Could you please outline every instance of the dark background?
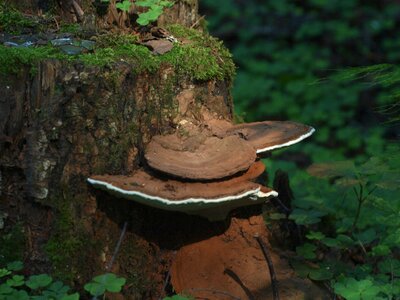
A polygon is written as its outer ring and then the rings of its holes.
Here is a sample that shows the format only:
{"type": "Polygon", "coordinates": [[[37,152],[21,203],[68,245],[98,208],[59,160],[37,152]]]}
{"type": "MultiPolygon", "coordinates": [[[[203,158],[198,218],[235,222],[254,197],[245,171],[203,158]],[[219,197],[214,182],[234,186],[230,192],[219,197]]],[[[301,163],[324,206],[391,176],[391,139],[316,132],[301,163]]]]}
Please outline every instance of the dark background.
{"type": "Polygon", "coordinates": [[[210,33],[222,39],[233,54],[237,69],[237,74],[233,89],[236,114],[246,121],[277,120],[294,120],[314,126],[317,130],[313,137],[282,152],[274,153],[274,160],[267,164],[273,169],[284,166],[288,170],[306,166],[313,162],[337,161],[350,158],[357,162],[363,162],[369,157],[382,152],[387,145],[396,141],[399,132],[396,124],[386,124],[389,117],[381,112],[395,101],[392,96],[398,93],[398,87],[392,86],[384,88],[367,80],[350,80],[334,74],[350,67],[368,66],[385,63],[398,64],[400,57],[400,40],[398,33],[400,22],[400,5],[399,1],[321,0],[291,1],[287,0],[272,1],[245,0],[200,0],[201,14],[205,16],[210,33]]]}

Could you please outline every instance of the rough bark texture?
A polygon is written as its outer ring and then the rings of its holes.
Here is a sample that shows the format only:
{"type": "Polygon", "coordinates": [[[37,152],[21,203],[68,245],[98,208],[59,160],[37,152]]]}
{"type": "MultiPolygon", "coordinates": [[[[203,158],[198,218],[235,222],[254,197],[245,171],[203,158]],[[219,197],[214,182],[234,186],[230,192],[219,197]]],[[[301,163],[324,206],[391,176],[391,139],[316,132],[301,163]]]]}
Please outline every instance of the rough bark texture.
{"type": "MultiPolygon", "coordinates": [[[[85,282],[95,274],[103,272],[110,259],[121,230],[119,226],[127,221],[130,229],[120,250],[121,274],[126,276],[133,287],[126,293],[137,299],[150,299],[161,295],[168,263],[150,262],[164,259],[160,245],[138,235],[143,230],[163,230],[158,225],[158,216],[147,211],[147,217],[142,217],[134,208],[134,217],[112,219],[103,211],[97,209],[99,200],[104,208],[124,212],[124,204],[117,199],[103,200],[105,196],[94,197],[85,180],[92,174],[128,174],[142,163],[143,148],[153,135],[173,131],[185,114],[180,111],[177,96],[183,91],[191,90],[196,101],[190,104],[188,112],[201,118],[200,111],[207,108],[220,117],[228,119],[232,118],[232,108],[227,83],[222,81],[196,82],[181,78],[178,83],[171,69],[161,69],[155,74],[132,75],[132,67],[123,63],[114,65],[112,69],[101,69],[68,64],[53,60],[41,62],[34,76],[30,75],[28,70],[22,70],[18,75],[1,78],[0,90],[6,91],[0,102],[0,163],[2,208],[18,218],[38,230],[26,230],[38,236],[29,237],[27,260],[34,270],[47,271],[50,259],[56,273],[65,278],[85,282]],[[144,229],[147,224],[153,224],[153,229],[144,229]],[[147,270],[153,266],[164,270],[147,270]]],[[[171,215],[165,215],[164,219],[175,218],[171,215]]]]}

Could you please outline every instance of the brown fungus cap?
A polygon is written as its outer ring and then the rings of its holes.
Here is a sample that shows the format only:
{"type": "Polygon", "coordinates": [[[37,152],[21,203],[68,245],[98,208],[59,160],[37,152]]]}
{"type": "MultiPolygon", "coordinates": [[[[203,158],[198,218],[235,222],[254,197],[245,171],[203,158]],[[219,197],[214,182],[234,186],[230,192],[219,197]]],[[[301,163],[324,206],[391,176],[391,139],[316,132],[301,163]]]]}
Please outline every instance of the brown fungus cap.
{"type": "Polygon", "coordinates": [[[229,211],[237,207],[260,203],[271,197],[277,196],[276,192],[267,188],[267,191],[263,186],[263,194],[260,193],[261,185],[250,181],[258,177],[264,170],[264,165],[260,162],[256,162],[245,172],[238,176],[225,180],[204,183],[200,182],[185,182],[177,180],[156,178],[150,173],[140,169],[130,176],[109,175],[97,176],[93,176],[87,181],[95,187],[106,191],[121,198],[133,200],[142,204],[162,209],[182,212],[204,216],[210,220],[220,220],[224,219],[229,211]]]}
{"type": "Polygon", "coordinates": [[[208,136],[204,132],[199,134],[186,137],[177,134],[162,136],[155,136],[148,145],[145,150],[145,157],[149,166],[155,169],[177,177],[195,180],[213,180],[231,176],[239,172],[247,170],[254,162],[256,158],[255,150],[252,145],[238,136],[234,135],[223,137],[208,136]]]}
{"type": "Polygon", "coordinates": [[[298,123],[289,121],[265,121],[263,122],[258,122],[235,125],[226,131],[226,135],[232,135],[232,134],[240,136],[251,144],[257,151],[257,153],[261,153],[284,147],[292,145],[312,135],[315,130],[313,127],[298,123]]]}

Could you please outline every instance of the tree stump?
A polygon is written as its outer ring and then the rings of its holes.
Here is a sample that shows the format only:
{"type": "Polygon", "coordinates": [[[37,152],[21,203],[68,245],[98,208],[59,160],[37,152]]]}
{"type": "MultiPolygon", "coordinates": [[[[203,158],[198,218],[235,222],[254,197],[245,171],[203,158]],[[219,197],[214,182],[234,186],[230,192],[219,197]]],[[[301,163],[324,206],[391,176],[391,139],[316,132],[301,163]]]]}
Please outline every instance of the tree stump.
{"type": "MultiPolygon", "coordinates": [[[[257,220],[254,226],[262,229],[262,236],[267,238],[267,230],[261,225],[260,208],[239,208],[233,213],[238,219],[228,219],[223,222],[210,222],[200,217],[163,211],[113,197],[89,187],[86,180],[92,174],[128,174],[144,164],[143,151],[153,135],[175,132],[179,123],[188,117],[201,123],[205,113],[217,119],[233,120],[233,110],[230,89],[234,69],[232,61],[220,44],[205,34],[194,38],[202,44],[200,51],[196,51],[197,44],[190,45],[190,38],[181,40],[182,50],[189,60],[183,63],[171,54],[170,60],[147,61],[139,59],[132,62],[118,57],[111,63],[101,65],[87,64],[84,56],[74,59],[63,59],[56,56],[33,58],[32,53],[1,48],[0,57],[3,67],[0,77],[0,172],[0,210],[8,213],[5,230],[9,231],[20,223],[26,239],[22,246],[25,252],[24,260],[30,272],[47,272],[80,287],[95,275],[111,271],[128,279],[122,295],[128,299],[158,299],[174,288],[178,291],[188,290],[179,277],[184,272],[190,272],[189,265],[182,265],[184,254],[187,249],[200,247],[202,241],[214,239],[223,244],[225,238],[239,241],[240,247],[254,247],[254,241],[242,245],[243,239],[251,238],[254,228],[242,225],[257,220]],[[126,222],[127,227],[120,249],[114,251],[126,222]]],[[[176,5],[159,20],[159,25],[177,21],[187,27],[197,23],[197,1],[179,1],[176,5]]],[[[32,13],[38,12],[40,1],[24,1],[20,6],[32,13]]],[[[88,1],[78,1],[85,12],[93,10],[88,1]]],[[[257,263],[264,265],[259,271],[265,272],[265,262],[257,255],[257,263]]],[[[235,248],[231,241],[227,241],[225,252],[235,248]]],[[[269,292],[252,293],[256,300],[259,294],[265,297],[269,292]]],[[[223,299],[216,295],[207,295],[208,299],[223,299]]],[[[237,297],[245,297],[243,287],[237,297]]]]}

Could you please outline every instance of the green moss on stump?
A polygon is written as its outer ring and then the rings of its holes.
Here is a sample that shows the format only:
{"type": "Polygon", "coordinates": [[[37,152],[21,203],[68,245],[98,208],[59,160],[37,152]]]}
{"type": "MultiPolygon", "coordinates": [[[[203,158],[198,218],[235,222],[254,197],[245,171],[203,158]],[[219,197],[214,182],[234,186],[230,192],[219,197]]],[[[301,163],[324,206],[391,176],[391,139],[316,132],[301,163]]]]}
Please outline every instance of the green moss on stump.
{"type": "Polygon", "coordinates": [[[26,238],[25,233],[23,227],[20,223],[16,223],[9,231],[5,232],[3,229],[0,234],[0,266],[3,266],[10,262],[15,261],[23,261],[24,256],[24,252],[26,249],[26,238]]]}
{"type": "Polygon", "coordinates": [[[45,250],[53,266],[52,274],[63,281],[71,282],[76,279],[79,275],[87,273],[88,269],[86,265],[88,262],[84,260],[89,256],[84,254],[89,252],[94,248],[87,236],[83,231],[81,224],[76,224],[76,219],[73,214],[74,214],[71,203],[63,200],[63,202],[53,203],[58,207],[58,211],[55,226],[53,229],[52,235],[45,245],[45,250]]]}
{"type": "Polygon", "coordinates": [[[135,74],[146,72],[154,73],[163,66],[170,66],[174,68],[175,72],[178,76],[187,77],[196,80],[209,80],[213,79],[226,80],[231,80],[235,73],[235,67],[230,53],[222,44],[222,42],[204,33],[177,25],[167,27],[174,36],[188,40],[188,42],[180,44],[176,43],[171,51],[163,55],[154,55],[145,46],[134,44],[136,38],[128,35],[115,38],[108,35],[98,37],[97,46],[93,53],[88,53],[75,56],[66,55],[56,48],[49,46],[21,48],[11,48],[0,45],[0,74],[15,73],[24,65],[34,67],[40,61],[46,59],[52,59],[65,60],[69,62],[81,62],[86,65],[103,67],[110,66],[115,62],[120,61],[125,61],[131,65],[135,74]]]}

